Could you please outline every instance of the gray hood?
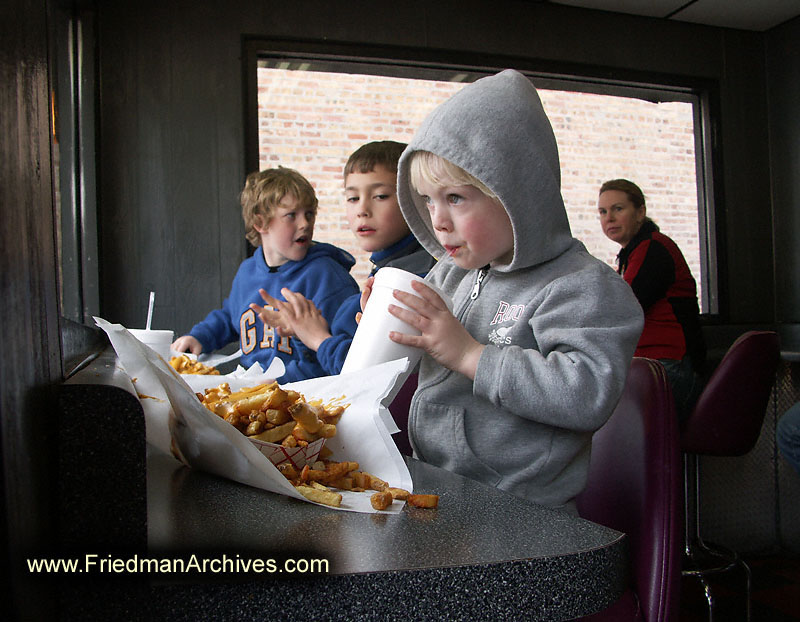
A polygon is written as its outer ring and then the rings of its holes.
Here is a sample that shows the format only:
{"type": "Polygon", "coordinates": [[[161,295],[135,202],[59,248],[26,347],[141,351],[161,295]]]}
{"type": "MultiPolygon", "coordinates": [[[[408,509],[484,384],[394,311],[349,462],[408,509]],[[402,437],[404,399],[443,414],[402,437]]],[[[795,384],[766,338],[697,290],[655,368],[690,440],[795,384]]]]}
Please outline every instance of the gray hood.
{"type": "Polygon", "coordinates": [[[429,151],[448,160],[480,180],[496,194],[508,213],[513,227],[515,253],[510,265],[495,268],[502,273],[541,264],[563,253],[573,242],[560,191],[560,168],[556,140],[535,88],[525,76],[515,70],[506,70],[498,74],[481,79],[467,86],[433,111],[423,122],[398,163],[398,194],[401,210],[413,233],[431,255],[440,259],[446,252],[435,236],[427,209],[410,183],[409,164],[413,151],[429,151]]]}

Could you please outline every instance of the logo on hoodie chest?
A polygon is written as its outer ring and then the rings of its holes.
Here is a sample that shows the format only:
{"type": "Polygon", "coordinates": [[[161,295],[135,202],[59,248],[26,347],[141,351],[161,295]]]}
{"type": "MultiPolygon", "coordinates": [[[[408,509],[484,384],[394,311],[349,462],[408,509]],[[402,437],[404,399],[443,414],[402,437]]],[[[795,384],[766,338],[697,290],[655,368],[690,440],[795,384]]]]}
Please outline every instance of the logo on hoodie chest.
{"type": "Polygon", "coordinates": [[[498,308],[489,326],[513,322],[509,325],[498,326],[492,329],[488,337],[490,342],[495,345],[501,345],[512,344],[510,333],[516,323],[522,316],[525,309],[525,305],[511,304],[504,301],[500,301],[498,308]]]}

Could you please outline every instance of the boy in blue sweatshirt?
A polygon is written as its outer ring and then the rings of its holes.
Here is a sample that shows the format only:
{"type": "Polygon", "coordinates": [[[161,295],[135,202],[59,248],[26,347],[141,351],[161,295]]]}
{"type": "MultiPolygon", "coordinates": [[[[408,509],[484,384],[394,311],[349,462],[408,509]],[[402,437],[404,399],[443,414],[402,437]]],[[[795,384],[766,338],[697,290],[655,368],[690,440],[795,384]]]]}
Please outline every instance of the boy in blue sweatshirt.
{"type": "Polygon", "coordinates": [[[326,375],[314,352],[294,336],[277,334],[273,326],[263,323],[251,306],[265,293],[276,297],[284,287],[309,297],[323,318],[332,319],[344,300],[360,292],[349,271],[355,262],[350,254],[330,244],[313,242],[312,238],[318,203],[313,187],[299,172],[288,168],[279,167],[249,174],[240,197],[247,238],[258,250],[241,264],[234,279],[229,296],[224,300],[222,308],[212,311],[186,335],[177,339],[172,346],[178,352],[188,351],[197,354],[216,350],[238,339],[242,350],[241,364],[247,368],[257,361],[266,369],[276,356],[284,362],[287,372],[278,379],[285,383],[326,375]]]}
{"type": "MultiPolygon", "coordinates": [[[[411,232],[401,213],[396,194],[397,164],[406,144],[389,140],[371,142],[363,145],[351,154],[344,168],[344,192],[349,226],[363,250],[371,253],[370,259],[373,265],[370,277],[383,267],[390,266],[425,276],[435,263],[434,259],[420,244],[411,232]]],[[[263,320],[276,326],[279,335],[294,335],[316,353],[321,366],[330,376],[340,373],[357,327],[356,314],[361,311],[359,294],[355,294],[346,299],[330,323],[317,307],[300,292],[288,286],[281,291],[286,301],[280,301],[266,293],[264,299],[272,309],[252,305],[253,309],[261,314],[263,320]]]]}

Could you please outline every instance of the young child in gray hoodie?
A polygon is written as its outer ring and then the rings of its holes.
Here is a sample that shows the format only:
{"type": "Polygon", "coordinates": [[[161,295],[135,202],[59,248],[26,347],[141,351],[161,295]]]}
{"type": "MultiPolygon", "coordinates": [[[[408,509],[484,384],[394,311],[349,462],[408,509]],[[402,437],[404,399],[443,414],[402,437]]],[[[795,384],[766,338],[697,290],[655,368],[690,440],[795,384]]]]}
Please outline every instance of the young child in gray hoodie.
{"type": "Polygon", "coordinates": [[[394,292],[412,311],[393,305],[390,312],[422,331],[420,336],[391,332],[392,340],[424,349],[417,390],[410,409],[409,434],[416,458],[536,502],[575,512],[574,498],[585,486],[592,434],[609,418],[621,394],[643,323],[642,310],[629,287],[612,268],[589,254],[582,243],[572,237],[560,190],[559,156],[553,131],[533,85],[521,73],[510,70],[475,81],[434,110],[424,121],[400,159],[398,170],[398,194],[402,212],[417,240],[439,261],[428,277],[454,300],[453,314],[431,288],[415,285],[417,295],[394,292]]]}

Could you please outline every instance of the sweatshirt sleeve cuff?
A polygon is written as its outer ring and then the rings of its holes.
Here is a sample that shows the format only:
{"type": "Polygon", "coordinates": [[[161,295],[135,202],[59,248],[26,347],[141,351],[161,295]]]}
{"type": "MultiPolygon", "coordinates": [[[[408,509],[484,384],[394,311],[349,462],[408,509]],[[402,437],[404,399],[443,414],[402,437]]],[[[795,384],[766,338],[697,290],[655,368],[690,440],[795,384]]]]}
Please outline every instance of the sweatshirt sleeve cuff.
{"type": "Polygon", "coordinates": [[[317,351],[317,360],[327,372],[329,360],[332,356],[331,348],[335,345],[332,336],[323,340],[320,344],[317,351]]]}
{"type": "Polygon", "coordinates": [[[485,398],[495,404],[499,403],[500,392],[499,379],[501,370],[503,363],[503,354],[502,349],[492,345],[487,345],[483,350],[479,359],[473,384],[473,395],[485,398]]]}
{"type": "Polygon", "coordinates": [[[213,352],[216,349],[212,346],[214,345],[212,341],[207,333],[203,331],[197,331],[193,329],[193,330],[189,332],[189,335],[195,338],[201,344],[203,353],[213,352]]]}

